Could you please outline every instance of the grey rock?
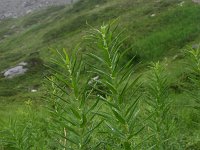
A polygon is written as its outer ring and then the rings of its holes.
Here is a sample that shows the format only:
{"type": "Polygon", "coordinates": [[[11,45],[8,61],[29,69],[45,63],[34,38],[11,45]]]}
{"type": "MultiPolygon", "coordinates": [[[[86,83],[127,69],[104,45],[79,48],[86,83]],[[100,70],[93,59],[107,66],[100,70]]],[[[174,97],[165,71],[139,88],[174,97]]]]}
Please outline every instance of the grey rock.
{"type": "Polygon", "coordinates": [[[22,75],[26,73],[28,69],[24,67],[28,65],[28,63],[24,62],[22,62],[20,63],[16,66],[5,70],[1,72],[5,78],[11,79],[12,78],[17,76],[22,75]]]}
{"type": "Polygon", "coordinates": [[[193,46],[192,44],[192,49],[199,49],[200,48],[200,44],[194,44],[193,46]]]}
{"type": "Polygon", "coordinates": [[[23,75],[28,69],[23,67],[24,66],[18,66],[11,68],[4,72],[4,77],[7,78],[11,79],[12,78],[19,75],[23,75]]]}
{"type": "Polygon", "coordinates": [[[193,2],[198,3],[200,3],[200,0],[193,0],[193,2]]]}
{"type": "Polygon", "coordinates": [[[70,4],[79,0],[0,0],[0,20],[2,20],[6,18],[17,18],[17,17],[25,15],[41,8],[44,8],[49,6],[58,5],[63,5],[70,4]]]}

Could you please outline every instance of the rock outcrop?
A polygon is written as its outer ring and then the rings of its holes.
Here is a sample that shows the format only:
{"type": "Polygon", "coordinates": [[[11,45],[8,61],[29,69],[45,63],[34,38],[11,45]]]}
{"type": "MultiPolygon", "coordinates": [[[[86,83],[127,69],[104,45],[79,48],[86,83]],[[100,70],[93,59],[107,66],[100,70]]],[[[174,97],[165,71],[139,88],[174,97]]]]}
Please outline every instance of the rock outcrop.
{"type": "Polygon", "coordinates": [[[26,62],[22,62],[20,63],[16,66],[3,71],[4,72],[2,72],[4,77],[10,79],[14,77],[19,75],[23,75],[28,69],[26,68],[27,64],[26,62]]]}
{"type": "Polygon", "coordinates": [[[193,2],[200,3],[200,0],[193,0],[193,2]]]}
{"type": "Polygon", "coordinates": [[[0,0],[0,20],[7,18],[17,18],[18,16],[22,16],[26,14],[30,13],[35,10],[49,6],[56,5],[61,5],[70,4],[78,0],[0,0]]]}

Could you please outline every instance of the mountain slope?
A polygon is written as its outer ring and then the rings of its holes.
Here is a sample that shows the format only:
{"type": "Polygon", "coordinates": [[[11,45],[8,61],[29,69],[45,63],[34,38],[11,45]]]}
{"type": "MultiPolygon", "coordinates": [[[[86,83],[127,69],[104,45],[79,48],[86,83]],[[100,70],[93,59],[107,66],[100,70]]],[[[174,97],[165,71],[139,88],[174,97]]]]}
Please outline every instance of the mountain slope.
{"type": "MultiPolygon", "coordinates": [[[[130,51],[126,56],[125,62],[129,59],[135,56],[134,63],[141,63],[135,72],[142,74],[141,80],[145,83],[146,79],[146,74],[149,70],[146,66],[152,61],[160,61],[167,69],[167,74],[170,86],[169,97],[173,102],[173,108],[172,112],[175,117],[175,121],[182,123],[177,128],[178,132],[184,133],[179,138],[181,144],[185,144],[184,147],[195,149],[199,149],[199,128],[194,122],[199,123],[199,116],[191,109],[191,105],[194,105],[194,101],[189,97],[183,89],[182,83],[188,80],[188,74],[187,69],[182,66],[186,60],[183,52],[188,45],[196,47],[200,40],[200,5],[189,0],[159,0],[81,0],[72,6],[56,6],[43,10],[15,19],[7,19],[0,22],[0,72],[8,68],[15,66],[21,62],[28,62],[28,71],[24,75],[16,77],[12,79],[5,79],[2,74],[0,77],[0,120],[7,120],[10,116],[16,118],[21,114],[25,112],[25,103],[34,105],[33,110],[42,116],[45,116],[41,106],[44,102],[43,97],[46,91],[42,84],[44,80],[44,75],[48,74],[48,69],[44,67],[44,64],[50,65],[50,58],[54,56],[50,49],[59,49],[66,48],[70,53],[77,44],[83,41],[83,37],[90,28],[90,26],[99,27],[102,23],[106,23],[110,21],[117,20],[119,26],[118,30],[124,30],[124,36],[128,37],[122,48],[132,47],[130,51]]],[[[84,42],[80,44],[83,52],[91,51],[93,49],[87,49],[84,42]]],[[[188,91],[192,87],[190,82],[189,88],[185,85],[188,91]]],[[[96,63],[91,60],[91,63],[96,63]]]]}
{"type": "Polygon", "coordinates": [[[47,7],[47,6],[58,5],[70,4],[71,3],[76,1],[74,0],[38,0],[14,0],[16,1],[10,0],[0,0],[0,19],[11,18],[16,18],[16,17],[25,15],[30,13],[36,10],[47,7]]]}
{"type": "MultiPolygon", "coordinates": [[[[119,29],[125,29],[125,34],[129,37],[126,43],[125,47],[132,46],[132,49],[127,58],[136,55],[136,62],[140,62],[147,63],[153,60],[164,60],[164,58],[169,58],[169,60],[180,55],[182,49],[187,45],[192,45],[197,43],[200,38],[200,6],[189,0],[182,3],[182,1],[172,0],[167,1],[163,0],[159,1],[153,0],[136,0],[132,1],[128,0],[83,0],[78,2],[71,8],[67,6],[56,6],[16,19],[8,19],[0,22],[0,71],[2,71],[13,66],[14,66],[23,61],[27,61],[33,63],[32,61],[42,61],[47,65],[52,54],[49,48],[55,48],[60,49],[64,48],[71,49],[83,39],[79,38],[90,28],[86,25],[86,21],[93,26],[98,26],[105,22],[117,19],[119,24],[119,29]]],[[[40,65],[36,66],[31,66],[27,74],[8,80],[1,77],[0,82],[0,96],[2,101],[5,100],[23,101],[29,98],[37,101],[42,93],[43,95],[43,88],[41,88],[41,81],[43,77],[44,66],[40,65]],[[38,89],[38,93],[31,93],[30,90],[36,87],[38,89]]],[[[180,61],[178,58],[174,63],[180,61]]],[[[176,73],[180,74],[181,70],[176,73]]]]}

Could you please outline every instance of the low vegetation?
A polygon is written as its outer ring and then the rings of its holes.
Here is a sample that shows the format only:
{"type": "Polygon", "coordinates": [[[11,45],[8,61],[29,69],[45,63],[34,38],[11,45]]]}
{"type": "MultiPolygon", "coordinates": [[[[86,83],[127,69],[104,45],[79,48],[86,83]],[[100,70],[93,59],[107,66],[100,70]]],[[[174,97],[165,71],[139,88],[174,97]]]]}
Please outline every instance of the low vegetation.
{"type": "MultiPolygon", "coordinates": [[[[84,150],[93,149],[122,149],[126,150],[137,149],[156,149],[160,150],[173,149],[199,149],[197,134],[192,144],[189,138],[183,139],[191,131],[195,131],[199,135],[199,120],[194,120],[189,125],[190,130],[183,124],[188,124],[184,116],[173,110],[175,107],[176,99],[170,95],[169,79],[164,65],[158,62],[150,64],[149,72],[138,74],[134,61],[134,57],[125,63],[122,60],[131,48],[123,49],[124,40],[122,32],[112,25],[102,25],[100,29],[92,28],[85,37],[87,43],[90,48],[99,49],[88,53],[83,52],[78,47],[71,51],[70,56],[64,48],[62,51],[55,51],[56,55],[51,61],[56,67],[51,69],[51,74],[46,76],[46,84],[47,94],[42,98],[46,101],[45,108],[37,112],[33,111],[32,101],[26,101],[26,107],[17,118],[10,118],[8,122],[3,124],[0,137],[2,149],[17,149],[21,150],[34,149],[80,149],[84,150]],[[91,65],[90,60],[98,62],[91,65]],[[181,132],[183,130],[188,132],[181,132]]],[[[189,91],[183,89],[193,103],[188,107],[191,117],[199,117],[199,101],[198,97],[199,81],[198,76],[200,55],[200,49],[192,49],[186,51],[187,60],[193,64],[186,67],[189,71],[188,80],[186,84],[196,86],[189,91]]],[[[185,63],[181,65],[187,66],[185,63]]]]}
{"type": "Polygon", "coordinates": [[[29,71],[24,75],[9,80],[0,75],[0,149],[6,150],[13,149],[25,150],[30,149],[67,149],[157,149],[200,150],[200,129],[199,78],[200,51],[198,47],[200,36],[199,24],[200,20],[200,6],[189,0],[182,1],[176,0],[162,0],[158,1],[152,0],[81,0],[73,6],[62,6],[50,8],[16,19],[10,19],[0,22],[0,71],[13,66],[23,61],[28,62],[29,71]],[[103,22],[112,22],[117,18],[118,27],[112,24],[99,26],[103,22]],[[30,91],[37,88],[37,92],[30,91]],[[61,50],[64,46],[67,50],[61,50]]]}

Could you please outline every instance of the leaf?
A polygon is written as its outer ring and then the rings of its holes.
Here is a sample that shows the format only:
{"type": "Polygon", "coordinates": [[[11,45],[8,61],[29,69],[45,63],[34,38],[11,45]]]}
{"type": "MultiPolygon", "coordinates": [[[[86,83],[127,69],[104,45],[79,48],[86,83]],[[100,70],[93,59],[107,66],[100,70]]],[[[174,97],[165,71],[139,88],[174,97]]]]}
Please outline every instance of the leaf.
{"type": "Polygon", "coordinates": [[[110,102],[102,96],[98,96],[98,98],[104,102],[112,108],[113,107],[118,110],[119,110],[118,106],[115,104],[110,102]]]}
{"type": "Polygon", "coordinates": [[[46,67],[52,71],[53,71],[58,74],[64,76],[62,77],[67,77],[66,74],[65,74],[62,72],[48,65],[43,65],[46,67]]]}
{"type": "Polygon", "coordinates": [[[124,142],[124,149],[127,150],[131,150],[131,143],[129,142],[124,142]]]}
{"type": "Polygon", "coordinates": [[[124,96],[127,91],[128,90],[126,90],[130,81],[131,77],[132,76],[129,76],[125,84],[125,85],[122,90],[120,94],[119,95],[119,103],[122,104],[123,102],[123,94],[124,96]]]}
{"type": "Polygon", "coordinates": [[[85,54],[95,59],[96,60],[100,61],[100,62],[109,66],[107,62],[98,56],[92,53],[88,53],[90,54],[85,54]]]}
{"type": "Polygon", "coordinates": [[[85,114],[82,114],[82,122],[80,126],[82,129],[87,123],[87,118],[85,114]]]}
{"type": "Polygon", "coordinates": [[[87,134],[90,134],[101,125],[104,121],[105,120],[101,120],[98,124],[89,131],[88,132],[87,134]]]}
{"type": "Polygon", "coordinates": [[[95,70],[90,72],[94,72],[98,74],[101,74],[103,76],[107,78],[110,78],[110,75],[107,73],[105,71],[98,69],[96,66],[90,64],[87,65],[91,66],[95,70]],[[96,71],[96,72],[95,72],[96,71]]]}
{"type": "Polygon", "coordinates": [[[86,146],[91,140],[93,138],[89,135],[87,135],[84,139],[83,143],[83,147],[86,146]]]}
{"type": "Polygon", "coordinates": [[[72,112],[76,117],[77,118],[80,120],[81,120],[81,117],[77,110],[71,107],[72,108],[70,108],[72,112]]]}
{"type": "Polygon", "coordinates": [[[47,77],[44,77],[56,86],[56,87],[62,91],[62,92],[67,94],[68,95],[67,91],[59,85],[54,81],[51,79],[47,77]]]}
{"type": "Polygon", "coordinates": [[[70,101],[66,100],[60,96],[56,94],[52,93],[52,95],[58,98],[64,102],[68,104],[70,104],[70,101]]]}
{"type": "Polygon", "coordinates": [[[129,140],[133,138],[133,137],[138,135],[145,127],[144,125],[143,127],[142,127],[136,132],[130,135],[129,136],[128,138],[129,140]]]}
{"type": "Polygon", "coordinates": [[[74,126],[78,126],[78,124],[76,124],[76,123],[72,121],[72,118],[71,120],[66,118],[62,116],[58,116],[60,117],[66,121],[67,122],[74,126]]]}
{"type": "MultiPolygon", "coordinates": [[[[107,92],[109,91],[99,89],[98,87],[95,87],[95,85],[91,85],[92,88],[100,93],[104,95],[106,95],[110,96],[112,94],[107,92]]],[[[95,81],[101,84],[104,84],[100,81],[95,81]]]]}
{"type": "Polygon", "coordinates": [[[128,108],[125,115],[126,116],[130,113],[132,109],[136,109],[137,108],[133,106],[136,106],[140,98],[140,96],[135,100],[133,102],[128,108]]]}
{"type": "Polygon", "coordinates": [[[117,91],[116,88],[112,85],[113,84],[108,81],[104,80],[100,81],[98,80],[97,82],[101,83],[109,88],[110,90],[113,94],[117,94],[117,91]]]}
{"type": "Polygon", "coordinates": [[[72,85],[66,80],[68,79],[63,79],[63,75],[61,75],[55,74],[54,77],[63,83],[67,84],[66,85],[66,86],[71,88],[72,85]]]}
{"type": "Polygon", "coordinates": [[[122,75],[118,83],[118,85],[121,85],[126,79],[127,81],[127,78],[133,74],[134,70],[132,69],[133,65],[131,65],[130,68],[126,69],[125,72],[119,72],[120,75],[122,75]]]}
{"type": "Polygon", "coordinates": [[[70,61],[69,57],[65,49],[63,49],[63,51],[65,55],[65,62],[67,65],[71,62],[70,61]]]}
{"type": "Polygon", "coordinates": [[[130,68],[131,65],[132,67],[132,63],[135,57],[135,56],[131,59],[123,66],[121,68],[118,72],[118,74],[124,70],[129,70],[126,68],[130,68]]]}
{"type": "MultiPolygon", "coordinates": [[[[76,145],[80,144],[76,141],[74,141],[74,140],[67,137],[59,133],[55,132],[56,134],[70,142],[76,145]]],[[[59,140],[58,143],[61,144],[61,146],[63,146],[60,142],[59,140]]]]}
{"type": "Polygon", "coordinates": [[[78,132],[74,129],[71,127],[67,125],[65,125],[65,128],[72,132],[73,133],[78,136],[80,136],[78,132]]]}
{"type": "Polygon", "coordinates": [[[105,123],[109,128],[112,133],[113,134],[118,138],[126,139],[125,138],[125,137],[123,133],[116,128],[111,125],[110,123],[106,122],[105,123]]]}
{"type": "Polygon", "coordinates": [[[119,122],[123,124],[126,124],[125,118],[124,120],[123,118],[120,114],[120,113],[113,109],[112,110],[112,111],[119,122]]]}
{"type": "Polygon", "coordinates": [[[97,112],[95,112],[93,113],[102,117],[107,120],[109,120],[113,118],[107,113],[97,112]]]}
{"type": "Polygon", "coordinates": [[[141,87],[141,82],[138,86],[137,84],[139,80],[141,77],[141,75],[138,75],[127,88],[127,91],[130,91],[133,87],[134,86],[137,88],[136,91],[135,89],[135,93],[137,90],[138,89],[139,89],[140,85],[141,87]],[[137,86],[136,87],[136,85],[137,85],[137,86]]]}
{"type": "Polygon", "coordinates": [[[99,99],[96,100],[96,101],[90,108],[86,114],[90,112],[95,109],[95,108],[99,102],[99,99]]]}

